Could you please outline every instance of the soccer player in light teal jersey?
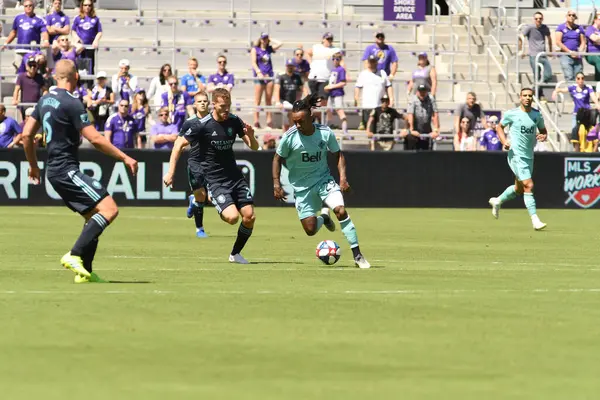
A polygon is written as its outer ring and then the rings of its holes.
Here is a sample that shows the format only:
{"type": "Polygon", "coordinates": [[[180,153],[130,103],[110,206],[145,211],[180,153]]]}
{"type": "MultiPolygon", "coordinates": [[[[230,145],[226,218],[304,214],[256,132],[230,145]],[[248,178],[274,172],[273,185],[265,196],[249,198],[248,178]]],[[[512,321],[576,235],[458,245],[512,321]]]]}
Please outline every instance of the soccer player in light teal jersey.
{"type": "Polygon", "coordinates": [[[492,213],[495,218],[499,218],[499,209],[504,202],[515,198],[519,195],[524,195],[524,202],[531,218],[534,230],[543,230],[547,225],[541,221],[537,215],[535,198],[533,192],[534,184],[532,178],[533,170],[534,148],[537,141],[544,141],[548,138],[542,114],[531,107],[533,100],[533,90],[529,88],[523,88],[520,94],[520,107],[506,112],[497,128],[498,138],[508,152],[508,163],[515,176],[515,184],[508,187],[500,196],[490,198],[489,203],[492,207],[492,213]],[[507,139],[504,131],[508,126],[512,144],[507,139]]]}
{"type": "Polygon", "coordinates": [[[281,165],[284,159],[289,173],[289,180],[294,190],[298,215],[305,232],[310,236],[315,235],[324,224],[331,231],[335,231],[335,225],[329,216],[327,208],[320,210],[323,202],[333,210],[340,223],[343,233],[351,247],[355,263],[360,268],[370,268],[370,265],[360,251],[356,229],[345,208],[342,192],[348,191],[350,187],[346,177],[346,163],[333,132],[326,126],[313,123],[311,109],[317,103],[317,96],[309,95],[304,99],[295,102],[292,111],[292,119],[295,125],[286,132],[280,142],[273,160],[274,197],[281,201],[286,197],[280,182],[281,165]],[[331,175],[327,162],[327,156],[328,150],[337,155],[340,180],[339,186],[331,175]],[[316,216],[319,211],[320,215],[316,216]]]}

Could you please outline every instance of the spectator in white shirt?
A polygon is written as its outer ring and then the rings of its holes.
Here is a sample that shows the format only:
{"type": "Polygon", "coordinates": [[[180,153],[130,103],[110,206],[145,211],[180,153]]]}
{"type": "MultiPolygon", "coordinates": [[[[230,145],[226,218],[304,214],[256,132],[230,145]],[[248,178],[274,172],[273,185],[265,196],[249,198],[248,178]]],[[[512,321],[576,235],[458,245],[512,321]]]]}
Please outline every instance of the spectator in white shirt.
{"type": "Polygon", "coordinates": [[[153,78],[150,84],[149,89],[147,93],[148,99],[152,99],[153,105],[158,106],[162,105],[162,95],[169,91],[168,78],[173,74],[171,65],[167,63],[162,66],[160,70],[159,75],[153,78]]]}
{"type": "Polygon", "coordinates": [[[390,107],[394,107],[394,101],[392,85],[388,78],[387,73],[383,70],[377,70],[378,58],[372,55],[368,57],[368,68],[362,71],[359,75],[356,81],[354,95],[355,105],[359,105],[359,99],[361,99],[360,106],[362,109],[361,123],[359,129],[364,130],[369,117],[372,110],[381,105],[381,98],[386,94],[390,101],[390,107]],[[362,99],[361,97],[362,90],[362,99]]]}
{"type": "MultiPolygon", "coordinates": [[[[324,89],[328,84],[334,64],[332,58],[337,53],[341,53],[342,49],[333,46],[333,34],[330,32],[323,34],[322,43],[313,45],[312,49],[308,49],[306,53],[307,58],[310,63],[309,83],[308,83],[311,93],[317,93],[322,100],[322,104],[325,104],[329,94],[324,89]]],[[[345,66],[343,60],[340,65],[343,67],[345,66]]]]}
{"type": "Polygon", "coordinates": [[[126,100],[131,104],[134,93],[138,85],[138,81],[137,77],[129,73],[130,69],[130,63],[128,59],[123,59],[119,61],[119,72],[112,77],[112,89],[116,97],[116,103],[118,104],[121,99],[126,100]]]}

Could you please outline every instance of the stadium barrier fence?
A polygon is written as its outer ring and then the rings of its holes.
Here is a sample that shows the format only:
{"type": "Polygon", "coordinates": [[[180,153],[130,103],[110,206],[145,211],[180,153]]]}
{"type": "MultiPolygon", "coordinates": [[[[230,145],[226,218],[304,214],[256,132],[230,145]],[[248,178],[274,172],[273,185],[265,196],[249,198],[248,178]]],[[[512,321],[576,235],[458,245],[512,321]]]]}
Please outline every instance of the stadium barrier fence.
{"type": "MultiPolygon", "coordinates": [[[[347,174],[352,191],[345,195],[347,207],[394,207],[485,208],[489,198],[502,192],[514,179],[508,166],[505,153],[471,152],[385,152],[353,151],[345,153],[347,161],[347,174]]],[[[120,206],[185,206],[188,189],[186,171],[187,152],[180,160],[172,189],[164,188],[161,177],[168,171],[169,151],[132,150],[127,153],[139,161],[139,173],[135,178],[130,175],[123,164],[115,161],[94,150],[80,150],[81,170],[102,182],[120,206]]],[[[598,207],[600,196],[600,157],[560,153],[536,153],[534,179],[536,186],[536,200],[539,208],[583,208],[598,207]]],[[[39,186],[30,185],[27,176],[28,166],[23,151],[0,150],[0,206],[41,206],[60,205],[63,204],[45,178],[39,186]]],[[[238,163],[251,188],[257,206],[292,206],[293,199],[290,195],[287,202],[276,201],[273,197],[271,170],[273,151],[245,152],[237,152],[238,163]]],[[[45,174],[46,151],[38,151],[40,166],[45,174]]],[[[504,205],[511,208],[523,208],[523,201],[518,199],[504,205]]],[[[282,180],[286,192],[290,190],[284,169],[282,180]]],[[[336,175],[335,160],[330,158],[331,171],[336,175]]]]}

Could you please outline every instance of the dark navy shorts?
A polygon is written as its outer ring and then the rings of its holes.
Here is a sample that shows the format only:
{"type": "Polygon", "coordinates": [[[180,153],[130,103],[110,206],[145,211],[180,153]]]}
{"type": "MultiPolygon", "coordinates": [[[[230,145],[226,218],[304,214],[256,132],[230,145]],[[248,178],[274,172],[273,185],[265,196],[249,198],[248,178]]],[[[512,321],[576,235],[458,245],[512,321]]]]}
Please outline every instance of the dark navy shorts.
{"type": "Polygon", "coordinates": [[[231,205],[235,205],[237,209],[240,209],[247,205],[251,205],[254,203],[251,191],[249,186],[245,179],[242,179],[236,182],[225,184],[216,184],[212,185],[207,183],[207,192],[220,215],[224,210],[231,205]]]}
{"type": "Polygon", "coordinates": [[[206,186],[206,182],[204,177],[202,173],[192,168],[188,165],[187,170],[188,178],[188,182],[191,190],[194,191],[204,188],[206,186]]]}
{"type": "Polygon", "coordinates": [[[106,197],[109,195],[105,188],[96,180],[77,169],[62,173],[50,173],[46,176],[48,180],[67,206],[73,211],[83,215],[91,210],[106,197]]]}

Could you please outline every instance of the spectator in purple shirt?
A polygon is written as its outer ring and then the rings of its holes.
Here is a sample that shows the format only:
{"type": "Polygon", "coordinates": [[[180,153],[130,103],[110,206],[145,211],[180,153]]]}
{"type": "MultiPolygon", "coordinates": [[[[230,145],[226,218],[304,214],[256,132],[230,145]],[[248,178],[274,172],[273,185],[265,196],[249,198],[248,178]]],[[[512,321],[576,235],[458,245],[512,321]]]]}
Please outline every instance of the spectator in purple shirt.
{"type": "Polygon", "coordinates": [[[304,84],[303,95],[304,96],[308,95],[308,86],[305,84],[308,82],[308,78],[310,70],[310,64],[304,57],[304,52],[303,48],[299,47],[294,52],[294,56],[293,61],[296,69],[296,73],[298,73],[302,78],[304,84]]]}
{"type": "Polygon", "coordinates": [[[1,50],[5,50],[8,44],[12,43],[15,38],[17,39],[17,44],[15,52],[15,67],[20,65],[24,54],[28,53],[32,48],[31,44],[40,44],[44,48],[49,47],[49,40],[45,21],[34,13],[34,2],[31,0],[25,0],[23,6],[25,12],[15,17],[12,28],[1,50]]]}
{"type": "Polygon", "coordinates": [[[560,63],[566,80],[570,82],[574,81],[576,73],[584,71],[581,57],[575,53],[580,52],[584,52],[586,48],[586,42],[583,28],[576,24],[577,16],[575,11],[569,10],[567,14],[567,19],[565,23],[559,25],[556,29],[556,44],[560,47],[561,51],[568,54],[560,56],[560,63]]]}
{"type": "MultiPolygon", "coordinates": [[[[254,43],[254,47],[251,50],[251,60],[254,76],[258,79],[255,79],[255,91],[254,89],[256,110],[254,113],[254,127],[260,128],[259,119],[259,108],[263,92],[265,95],[265,102],[266,106],[271,106],[274,84],[273,79],[262,79],[265,78],[272,78],[274,75],[271,55],[284,44],[271,38],[268,33],[261,33],[259,39],[254,43]]],[[[267,110],[266,117],[266,125],[272,129],[272,113],[267,110]]]]}
{"type": "Polygon", "coordinates": [[[6,109],[4,105],[0,104],[0,148],[12,148],[19,143],[21,136],[22,129],[16,121],[12,118],[6,116],[6,109]]]}
{"type": "Polygon", "coordinates": [[[173,149],[173,144],[178,137],[179,130],[175,124],[169,123],[169,111],[167,107],[163,107],[159,109],[158,116],[158,122],[152,126],[150,134],[150,139],[154,145],[154,149],[169,150],[173,149]]]}
{"type": "Polygon", "coordinates": [[[130,73],[130,61],[127,59],[121,59],[119,62],[119,73],[112,75],[112,82],[111,86],[113,91],[114,91],[118,102],[122,98],[131,102],[133,100],[133,96],[138,86],[138,77],[130,73]]]}
{"type": "Polygon", "coordinates": [[[178,80],[175,75],[171,75],[168,79],[169,89],[168,93],[163,93],[161,107],[167,107],[170,114],[169,121],[174,124],[180,129],[188,115],[194,115],[193,105],[193,98],[186,92],[180,91],[178,87],[178,80]]]}
{"type": "Polygon", "coordinates": [[[341,122],[343,132],[348,134],[347,124],[347,120],[344,109],[343,97],[345,93],[344,90],[347,81],[346,70],[341,64],[342,60],[342,53],[335,53],[332,58],[334,64],[329,81],[329,85],[325,86],[324,90],[329,93],[327,114],[329,122],[333,119],[332,110],[335,110],[341,122]]]}
{"type": "Polygon", "coordinates": [[[498,117],[493,115],[488,120],[488,128],[482,135],[479,141],[480,150],[489,151],[502,151],[503,146],[498,137],[496,131],[496,126],[498,121],[498,117]]]}
{"type": "MultiPolygon", "coordinates": [[[[57,40],[56,39],[52,45],[52,53],[54,62],[55,64],[58,60],[65,59],[71,60],[75,65],[77,56],[85,50],[83,46],[79,44],[72,45],[69,38],[67,35],[60,35],[57,40]]],[[[54,74],[54,67],[53,72],[54,74]]]]}
{"type": "Polygon", "coordinates": [[[45,16],[46,23],[46,27],[49,37],[50,44],[52,44],[58,36],[63,35],[69,35],[71,30],[70,25],[70,20],[68,16],[63,13],[62,8],[62,0],[54,0],[52,3],[52,7],[49,14],[45,16]]]}
{"type": "Polygon", "coordinates": [[[558,93],[569,93],[573,99],[574,105],[572,124],[574,128],[577,123],[577,114],[580,109],[591,109],[590,100],[592,100],[595,104],[595,108],[600,109],[597,96],[592,86],[585,83],[585,76],[583,72],[579,72],[576,76],[576,85],[570,85],[566,88],[557,88],[552,95],[552,99],[555,101],[558,93]]]}
{"type": "Polygon", "coordinates": [[[587,62],[595,68],[595,81],[600,81],[600,16],[596,14],[593,24],[586,29],[585,35],[587,39],[587,52],[592,53],[596,53],[593,55],[589,55],[585,57],[587,62]]]}
{"type": "Polygon", "coordinates": [[[37,62],[39,71],[41,74],[42,65],[44,70],[46,69],[46,62],[47,64],[46,56],[40,51],[35,51],[29,52],[24,55],[20,64],[17,70],[17,74],[28,71],[26,65],[29,60],[33,59],[37,62]]]}
{"type": "MultiPolygon", "coordinates": [[[[27,64],[27,72],[18,74],[13,96],[13,105],[17,105],[20,103],[36,103],[47,90],[44,79],[38,71],[38,64],[33,60],[29,60],[27,64]]],[[[25,111],[29,106],[19,106],[23,119],[25,119],[25,111]]]]}
{"type": "MultiPolygon", "coordinates": [[[[118,104],[118,111],[110,116],[107,121],[105,127],[105,137],[115,146],[120,149],[142,148],[142,143],[137,131],[135,121],[129,112],[129,100],[122,99],[118,104]]],[[[86,2],[91,0],[85,0],[86,2]]]]}
{"type": "Polygon", "coordinates": [[[74,42],[79,42],[85,46],[92,46],[92,49],[85,49],[82,56],[85,58],[90,60],[89,73],[93,73],[95,65],[95,52],[99,45],[99,42],[102,36],[102,26],[100,21],[95,12],[94,4],[92,0],[85,0],[81,2],[79,10],[79,15],[75,17],[72,25],[72,29],[74,36],[74,42]]]}
{"type": "Polygon", "coordinates": [[[217,72],[208,78],[207,87],[206,91],[210,93],[217,88],[224,88],[230,92],[235,84],[234,74],[228,72],[226,68],[227,63],[227,59],[224,55],[220,55],[217,60],[218,68],[217,72]]]}
{"type": "MultiPolygon", "coordinates": [[[[145,89],[141,88],[137,88],[133,97],[131,109],[131,114],[135,121],[138,133],[145,133],[147,126],[147,121],[150,116],[150,112],[149,103],[146,94],[145,89]]],[[[141,135],[142,144],[146,147],[146,143],[147,139],[146,135],[141,135]]]]}
{"type": "Polygon", "coordinates": [[[375,43],[367,47],[364,52],[362,59],[364,62],[364,67],[368,69],[368,64],[369,56],[374,55],[378,59],[377,71],[384,70],[387,74],[389,80],[393,80],[396,74],[398,67],[398,59],[395,50],[390,46],[385,43],[385,34],[381,31],[377,31],[375,37],[375,43]]]}

